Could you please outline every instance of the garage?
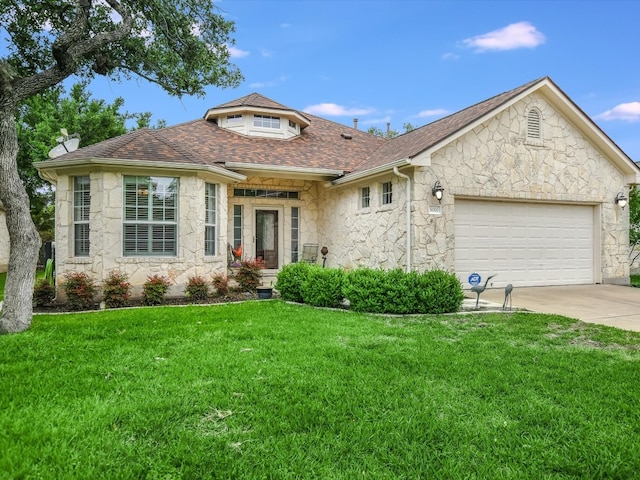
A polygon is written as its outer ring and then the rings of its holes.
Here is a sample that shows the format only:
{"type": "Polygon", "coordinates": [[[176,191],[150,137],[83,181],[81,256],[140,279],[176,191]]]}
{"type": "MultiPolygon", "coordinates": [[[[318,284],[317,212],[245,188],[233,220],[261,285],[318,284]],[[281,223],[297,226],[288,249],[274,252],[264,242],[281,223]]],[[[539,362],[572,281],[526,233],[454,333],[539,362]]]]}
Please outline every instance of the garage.
{"type": "Polygon", "coordinates": [[[500,287],[510,283],[516,286],[534,286],[584,284],[595,284],[594,267],[594,206],[541,203],[504,202],[456,199],[454,227],[455,239],[455,271],[465,286],[470,273],[477,272],[485,279],[489,275],[497,273],[490,286],[500,287]]]}

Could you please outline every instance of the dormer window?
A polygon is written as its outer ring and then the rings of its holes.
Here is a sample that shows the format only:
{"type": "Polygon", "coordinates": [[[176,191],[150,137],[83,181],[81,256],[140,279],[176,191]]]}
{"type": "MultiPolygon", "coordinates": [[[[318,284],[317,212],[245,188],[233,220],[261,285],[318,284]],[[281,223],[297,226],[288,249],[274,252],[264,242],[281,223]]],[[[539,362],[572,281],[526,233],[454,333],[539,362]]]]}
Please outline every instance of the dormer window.
{"type": "Polygon", "coordinates": [[[289,123],[289,127],[293,129],[296,129],[297,127],[296,123],[290,120],[287,122],[289,123]]]}
{"type": "Polygon", "coordinates": [[[228,115],[226,119],[226,123],[229,124],[238,124],[242,123],[243,119],[242,118],[242,114],[234,114],[232,115],[228,115]]]}
{"type": "Polygon", "coordinates": [[[262,115],[254,114],[254,126],[257,127],[277,129],[280,129],[280,117],[271,116],[267,115],[262,115]]]}

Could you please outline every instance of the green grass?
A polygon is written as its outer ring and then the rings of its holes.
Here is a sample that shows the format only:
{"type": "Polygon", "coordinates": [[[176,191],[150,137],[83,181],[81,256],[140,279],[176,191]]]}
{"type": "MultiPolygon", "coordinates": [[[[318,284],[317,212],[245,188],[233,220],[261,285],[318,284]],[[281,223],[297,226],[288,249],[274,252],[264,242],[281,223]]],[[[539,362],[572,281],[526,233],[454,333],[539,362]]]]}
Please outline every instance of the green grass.
{"type": "Polygon", "coordinates": [[[0,478],[221,478],[388,479],[411,478],[638,478],[640,465],[640,334],[576,322],[563,317],[521,313],[448,316],[386,317],[316,309],[275,301],[206,307],[156,308],[64,315],[35,316],[31,330],[0,339],[0,478]]]}

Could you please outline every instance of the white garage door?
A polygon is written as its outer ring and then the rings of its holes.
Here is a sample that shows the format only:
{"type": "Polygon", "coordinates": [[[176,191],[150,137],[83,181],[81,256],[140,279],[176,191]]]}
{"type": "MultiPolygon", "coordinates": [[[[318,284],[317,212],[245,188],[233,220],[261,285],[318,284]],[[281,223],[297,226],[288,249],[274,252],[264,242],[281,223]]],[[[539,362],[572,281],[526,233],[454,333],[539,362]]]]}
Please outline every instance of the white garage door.
{"type": "Polygon", "coordinates": [[[532,286],[582,284],[594,283],[594,249],[593,206],[588,206],[455,200],[455,271],[465,287],[469,287],[467,280],[470,273],[477,272],[485,279],[489,274],[498,273],[491,283],[495,288],[511,283],[515,286],[532,286]]]}

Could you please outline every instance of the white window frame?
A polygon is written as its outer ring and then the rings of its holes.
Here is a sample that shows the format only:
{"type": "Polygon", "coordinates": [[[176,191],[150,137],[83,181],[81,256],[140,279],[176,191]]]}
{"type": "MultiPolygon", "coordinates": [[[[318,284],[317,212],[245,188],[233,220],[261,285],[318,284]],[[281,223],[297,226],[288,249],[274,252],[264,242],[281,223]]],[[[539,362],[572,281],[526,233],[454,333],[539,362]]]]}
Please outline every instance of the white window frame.
{"type": "Polygon", "coordinates": [[[123,256],[165,256],[176,257],[178,246],[178,217],[179,179],[175,177],[124,176],[123,181],[123,256]]]}
{"type": "Polygon", "coordinates": [[[254,114],[254,121],[253,123],[255,127],[267,128],[274,129],[280,129],[280,117],[267,115],[254,114]]]}
{"type": "Polygon", "coordinates": [[[243,119],[242,114],[231,114],[226,117],[226,122],[228,125],[235,124],[239,124],[243,122],[243,119]]]}
{"type": "Polygon", "coordinates": [[[216,231],[217,229],[217,184],[205,183],[205,256],[215,256],[217,251],[216,231]]]}
{"type": "Polygon", "coordinates": [[[389,205],[393,203],[393,184],[390,180],[389,182],[385,182],[381,184],[381,205],[389,205]]]}
{"type": "Polygon", "coordinates": [[[90,177],[88,176],[81,176],[73,177],[73,239],[74,251],[73,255],[76,257],[88,257],[90,254],[90,230],[89,226],[91,197],[90,192],[90,177]]]}
{"type": "Polygon", "coordinates": [[[360,203],[361,208],[368,208],[370,207],[371,199],[371,191],[370,186],[366,186],[361,188],[360,203]]]}

